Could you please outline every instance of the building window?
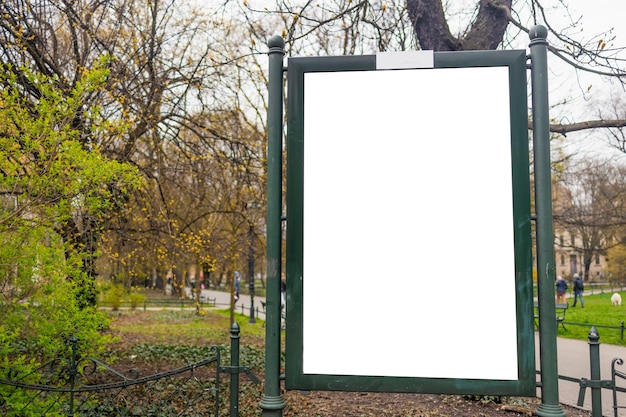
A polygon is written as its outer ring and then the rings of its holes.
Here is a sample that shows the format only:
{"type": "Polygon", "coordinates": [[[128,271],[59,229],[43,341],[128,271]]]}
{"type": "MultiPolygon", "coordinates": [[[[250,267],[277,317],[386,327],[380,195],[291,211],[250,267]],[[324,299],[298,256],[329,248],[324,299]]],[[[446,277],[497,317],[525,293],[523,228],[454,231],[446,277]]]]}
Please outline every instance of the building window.
{"type": "Polygon", "coordinates": [[[577,258],[576,254],[572,254],[571,256],[570,254],[570,275],[572,275],[578,272],[577,258]]]}
{"type": "Polygon", "coordinates": [[[600,265],[600,258],[598,254],[596,254],[595,257],[595,263],[596,265],[600,265]]]}
{"type": "Polygon", "coordinates": [[[565,257],[562,253],[560,256],[560,264],[563,265],[565,264],[565,257]]]}
{"type": "Polygon", "coordinates": [[[561,247],[564,246],[564,239],[563,235],[560,235],[559,238],[559,243],[561,247]]]}
{"type": "Polygon", "coordinates": [[[571,246],[574,247],[575,247],[575,236],[572,234],[570,237],[571,242],[571,246]]]}

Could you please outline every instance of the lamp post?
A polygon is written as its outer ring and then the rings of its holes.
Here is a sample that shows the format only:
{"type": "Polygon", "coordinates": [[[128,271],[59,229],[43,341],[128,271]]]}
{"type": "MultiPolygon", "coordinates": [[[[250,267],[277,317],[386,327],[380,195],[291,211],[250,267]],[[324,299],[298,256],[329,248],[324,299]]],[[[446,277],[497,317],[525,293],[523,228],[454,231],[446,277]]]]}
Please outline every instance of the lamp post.
{"type": "Polygon", "coordinates": [[[254,270],[255,266],[255,262],[254,257],[255,253],[254,234],[254,227],[251,221],[250,223],[249,228],[249,241],[248,264],[249,283],[250,301],[250,316],[249,323],[256,324],[255,317],[254,303],[255,281],[254,270]]]}
{"type": "Polygon", "coordinates": [[[255,240],[254,221],[251,215],[251,210],[259,207],[256,201],[251,201],[246,204],[246,215],[249,227],[248,237],[249,241],[248,252],[248,281],[250,297],[250,316],[249,323],[256,324],[254,307],[255,277],[255,240]]]}

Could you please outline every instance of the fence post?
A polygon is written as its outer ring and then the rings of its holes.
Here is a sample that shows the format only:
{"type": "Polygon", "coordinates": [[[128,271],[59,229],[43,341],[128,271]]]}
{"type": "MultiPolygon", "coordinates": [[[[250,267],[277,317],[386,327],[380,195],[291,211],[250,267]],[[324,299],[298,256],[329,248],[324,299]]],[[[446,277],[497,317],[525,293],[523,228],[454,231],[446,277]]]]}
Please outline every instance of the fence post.
{"type": "Polygon", "coordinates": [[[70,386],[70,391],[69,406],[68,417],[74,417],[74,392],[76,381],[76,375],[78,374],[77,365],[77,347],[78,339],[73,335],[69,340],[69,344],[71,344],[71,359],[69,368],[70,386]]]}
{"type": "Polygon", "coordinates": [[[624,339],[624,331],[625,327],[624,325],[624,321],[621,321],[620,326],[620,341],[623,341],[624,339]]]}
{"type": "MultiPolygon", "coordinates": [[[[230,417],[239,417],[239,412],[238,405],[239,399],[239,371],[230,373],[230,417]]],[[[240,332],[240,328],[237,322],[232,322],[230,334],[231,332],[231,352],[230,365],[231,369],[235,369],[239,367],[239,362],[240,332]]]]}
{"type": "Polygon", "coordinates": [[[616,371],[615,366],[618,365],[623,365],[624,361],[620,358],[613,358],[611,365],[611,382],[612,388],[613,405],[614,417],[619,417],[618,409],[621,407],[617,405],[617,390],[616,375],[623,379],[626,378],[622,372],[616,371]]]}
{"type": "Polygon", "coordinates": [[[590,351],[590,380],[594,383],[591,385],[592,417],[602,417],[602,402],[600,381],[601,381],[600,365],[599,342],[600,337],[594,325],[590,330],[588,335],[590,351]]]}

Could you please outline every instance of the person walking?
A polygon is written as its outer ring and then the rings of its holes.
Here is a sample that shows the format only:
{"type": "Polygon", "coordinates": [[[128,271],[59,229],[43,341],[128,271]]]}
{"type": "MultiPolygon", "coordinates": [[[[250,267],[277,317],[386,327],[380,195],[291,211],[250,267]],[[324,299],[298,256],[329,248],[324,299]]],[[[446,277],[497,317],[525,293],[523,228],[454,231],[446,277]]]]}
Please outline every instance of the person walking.
{"type": "Polygon", "coordinates": [[[560,274],[557,278],[556,285],[556,294],[557,292],[556,302],[565,304],[566,302],[565,295],[568,287],[567,283],[560,274]]]}
{"type": "Polygon", "coordinates": [[[239,272],[235,270],[234,275],[234,298],[235,302],[239,299],[240,293],[240,283],[241,277],[239,272]]]}
{"type": "Polygon", "coordinates": [[[581,278],[578,274],[579,273],[575,273],[574,276],[574,280],[573,284],[574,288],[574,300],[573,307],[576,307],[577,303],[577,299],[580,298],[580,303],[582,308],[584,308],[584,300],[583,298],[584,284],[581,278]]]}

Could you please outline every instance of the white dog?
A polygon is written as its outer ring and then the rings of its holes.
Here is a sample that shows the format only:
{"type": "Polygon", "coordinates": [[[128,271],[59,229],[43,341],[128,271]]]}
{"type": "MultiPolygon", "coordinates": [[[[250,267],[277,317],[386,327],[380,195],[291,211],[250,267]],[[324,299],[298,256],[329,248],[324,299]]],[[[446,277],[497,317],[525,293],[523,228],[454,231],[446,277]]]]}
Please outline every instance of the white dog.
{"type": "Polygon", "coordinates": [[[621,297],[619,293],[614,293],[611,298],[612,305],[615,306],[621,306],[622,301],[621,297]]]}

